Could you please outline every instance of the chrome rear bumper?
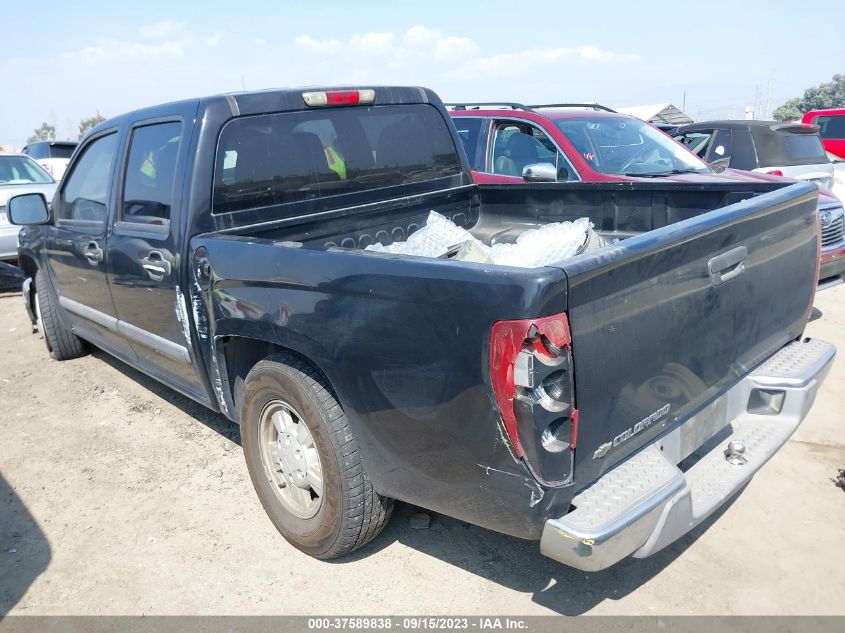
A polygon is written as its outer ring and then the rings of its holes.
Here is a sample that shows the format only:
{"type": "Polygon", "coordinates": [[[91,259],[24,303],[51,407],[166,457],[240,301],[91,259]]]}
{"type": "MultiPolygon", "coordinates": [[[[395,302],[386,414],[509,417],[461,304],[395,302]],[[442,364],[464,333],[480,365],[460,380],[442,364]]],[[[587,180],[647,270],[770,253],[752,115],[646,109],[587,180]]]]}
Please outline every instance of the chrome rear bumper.
{"type": "Polygon", "coordinates": [[[595,571],[609,567],[627,556],[646,557],[660,550],[699,524],[742,488],[787,440],[807,414],[837,352],[833,345],[819,340],[807,340],[787,345],[744,378],[702,413],[613,469],[573,499],[574,510],[561,518],[547,520],[541,538],[541,553],[558,561],[582,570],[595,571]],[[685,456],[682,449],[685,425],[702,422],[702,415],[711,417],[706,422],[719,432],[705,446],[712,446],[688,470],[682,471],[677,465],[685,456]],[[727,460],[728,446],[734,441],[731,461],[727,460]]]}

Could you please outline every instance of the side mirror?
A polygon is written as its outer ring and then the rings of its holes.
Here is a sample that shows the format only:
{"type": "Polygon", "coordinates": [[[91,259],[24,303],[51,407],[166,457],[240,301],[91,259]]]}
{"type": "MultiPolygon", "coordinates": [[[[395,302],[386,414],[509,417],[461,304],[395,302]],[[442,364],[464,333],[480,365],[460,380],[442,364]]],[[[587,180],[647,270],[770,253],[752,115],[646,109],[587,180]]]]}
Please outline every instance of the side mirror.
{"type": "Polygon", "coordinates": [[[528,182],[553,182],[557,181],[557,169],[552,163],[534,163],[525,166],[522,171],[522,178],[528,182]]]}
{"type": "Polygon", "coordinates": [[[49,221],[49,213],[45,196],[40,193],[28,193],[11,197],[7,203],[8,218],[10,223],[16,225],[34,225],[43,224],[49,221]]]}
{"type": "Polygon", "coordinates": [[[723,157],[709,163],[709,165],[715,172],[720,173],[729,167],[730,157],[723,157]]]}

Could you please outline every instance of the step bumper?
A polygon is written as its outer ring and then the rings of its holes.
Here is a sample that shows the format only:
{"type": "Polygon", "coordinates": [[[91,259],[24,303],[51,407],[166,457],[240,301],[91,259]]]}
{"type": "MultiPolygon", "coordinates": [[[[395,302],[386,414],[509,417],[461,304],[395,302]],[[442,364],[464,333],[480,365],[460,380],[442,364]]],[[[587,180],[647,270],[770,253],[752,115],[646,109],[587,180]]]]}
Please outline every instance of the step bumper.
{"type": "Polygon", "coordinates": [[[609,567],[627,556],[646,557],[662,549],[698,525],[746,485],[752,477],[784,444],[807,414],[832,363],[837,349],[829,343],[814,338],[788,344],[749,374],[701,413],[608,472],[573,499],[574,510],[566,515],[546,522],[541,539],[541,553],[562,563],[586,571],[596,571],[609,567]],[[714,434],[696,449],[691,459],[680,450],[689,424],[716,430],[714,434]],[[684,470],[678,467],[696,458],[695,464],[684,470]]]}

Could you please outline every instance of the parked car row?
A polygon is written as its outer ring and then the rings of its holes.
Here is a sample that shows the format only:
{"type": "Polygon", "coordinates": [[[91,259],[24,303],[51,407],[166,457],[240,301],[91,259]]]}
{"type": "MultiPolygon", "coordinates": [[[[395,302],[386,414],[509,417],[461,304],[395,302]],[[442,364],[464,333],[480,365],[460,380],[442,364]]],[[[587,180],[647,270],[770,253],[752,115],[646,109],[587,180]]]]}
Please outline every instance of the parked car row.
{"type": "Polygon", "coordinates": [[[516,102],[498,103],[447,103],[477,183],[485,184],[530,181],[633,182],[648,180],[694,183],[736,182],[770,182],[782,177],[813,181],[820,187],[819,216],[822,225],[821,288],[838,284],[845,280],[845,214],[841,201],[829,191],[834,182],[834,168],[825,152],[816,127],[802,124],[780,124],[757,121],[717,121],[679,127],[670,132],[675,141],[648,123],[597,104],[564,103],[527,106],[516,102]]]}
{"type": "Polygon", "coordinates": [[[743,488],[805,418],[832,363],[835,347],[803,336],[819,277],[818,186],[762,174],[714,174],[705,162],[649,125],[605,110],[534,107],[446,111],[436,93],[416,87],[269,90],[188,100],[132,112],[101,123],[81,142],[51,203],[43,192],[13,196],[7,204],[12,221],[22,225],[19,253],[26,309],[57,361],[80,357],[91,343],[239,424],[245,458],[258,497],[278,531],[297,548],[321,560],[346,555],[379,535],[397,499],[514,536],[536,540],[545,556],[583,570],[601,570],[628,556],[649,557],[703,522],[743,488]],[[605,242],[528,267],[460,258],[466,244],[508,249],[530,234],[546,236],[591,225],[605,242]],[[425,256],[369,248],[411,241],[436,222],[446,231],[425,256]]]}

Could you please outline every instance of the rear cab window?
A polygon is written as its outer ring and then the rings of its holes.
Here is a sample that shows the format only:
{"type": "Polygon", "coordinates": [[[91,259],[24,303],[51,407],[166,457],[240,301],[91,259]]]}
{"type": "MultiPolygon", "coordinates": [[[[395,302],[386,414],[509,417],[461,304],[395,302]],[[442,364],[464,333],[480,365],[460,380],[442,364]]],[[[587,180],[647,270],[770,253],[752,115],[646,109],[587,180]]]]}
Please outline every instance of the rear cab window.
{"type": "Polygon", "coordinates": [[[249,116],[233,119],[226,124],[220,134],[216,157],[212,211],[217,214],[263,209],[257,221],[280,219],[318,210],[388,199],[412,193],[421,193],[464,184],[462,164],[446,121],[435,107],[425,104],[340,107],[249,116]]]}
{"type": "Polygon", "coordinates": [[[49,158],[70,159],[75,148],[75,145],[61,144],[55,144],[50,146],[49,151],[49,158]]]}

